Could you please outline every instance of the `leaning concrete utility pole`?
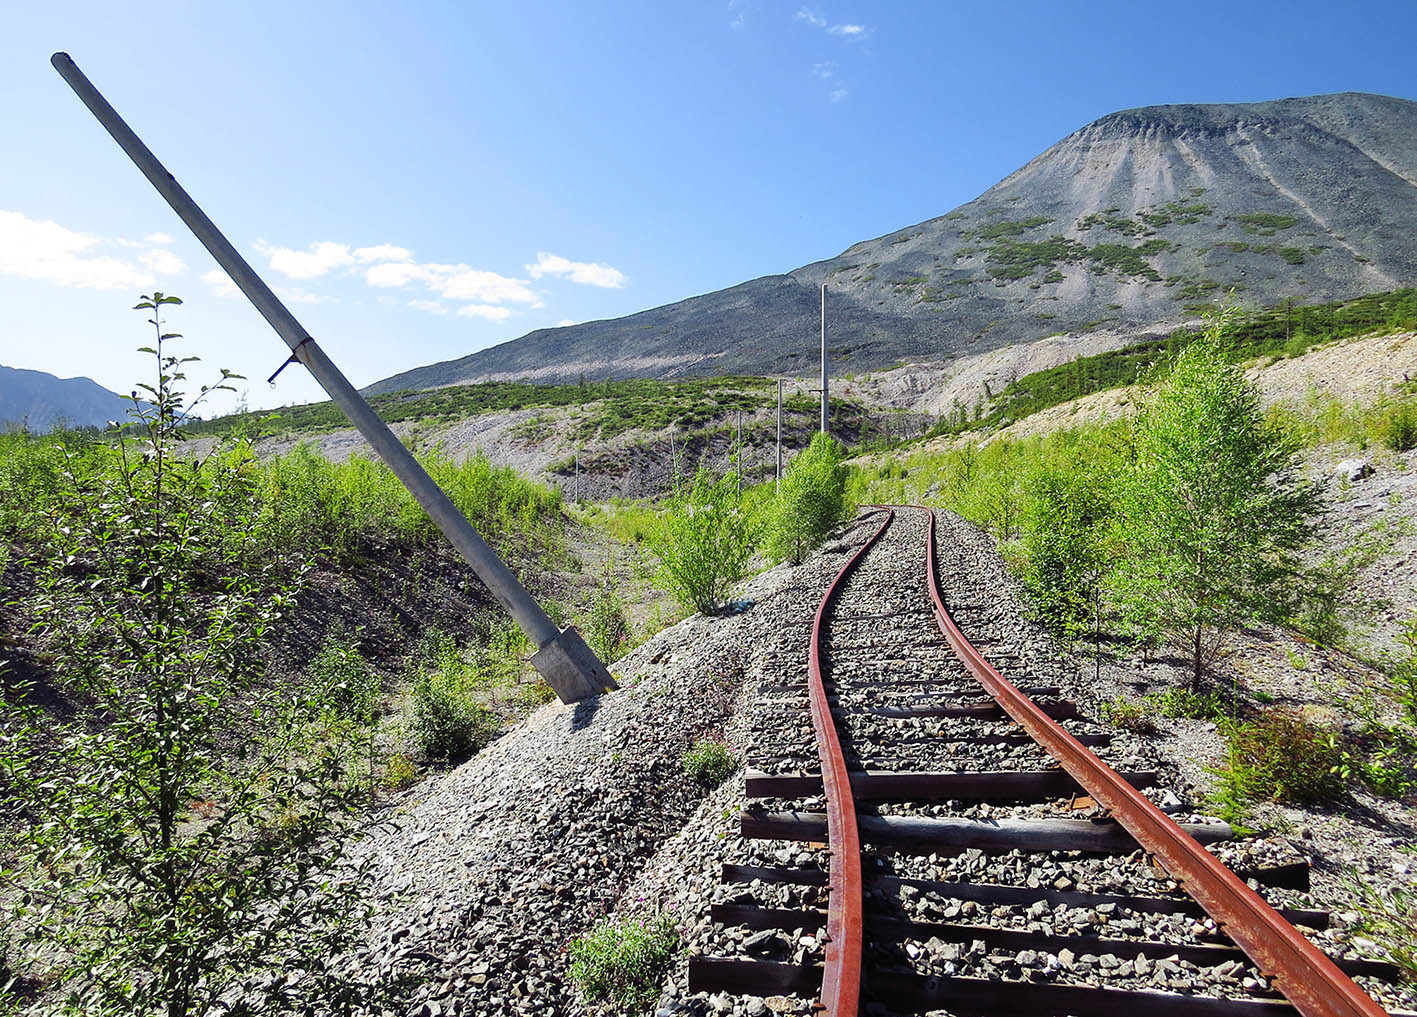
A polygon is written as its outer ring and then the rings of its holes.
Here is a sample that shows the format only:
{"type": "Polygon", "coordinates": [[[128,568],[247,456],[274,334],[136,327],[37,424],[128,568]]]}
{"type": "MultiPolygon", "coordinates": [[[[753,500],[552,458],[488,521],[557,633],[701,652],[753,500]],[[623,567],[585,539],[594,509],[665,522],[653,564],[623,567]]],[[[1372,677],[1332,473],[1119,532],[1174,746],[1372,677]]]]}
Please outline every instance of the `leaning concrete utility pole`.
{"type": "Polygon", "coordinates": [[[292,352],[285,364],[299,362],[305,366],[415,498],[538,649],[530,660],[565,703],[575,702],[617,687],[607,669],[572,626],[561,631],[451,501],[245,260],[65,53],[53,54],[51,63],[93,114],[284,341],[292,352]]]}
{"type": "Polygon", "coordinates": [[[828,433],[829,396],[828,395],[828,373],[825,308],[826,283],[821,285],[821,412],[820,431],[823,435],[828,433]]]}

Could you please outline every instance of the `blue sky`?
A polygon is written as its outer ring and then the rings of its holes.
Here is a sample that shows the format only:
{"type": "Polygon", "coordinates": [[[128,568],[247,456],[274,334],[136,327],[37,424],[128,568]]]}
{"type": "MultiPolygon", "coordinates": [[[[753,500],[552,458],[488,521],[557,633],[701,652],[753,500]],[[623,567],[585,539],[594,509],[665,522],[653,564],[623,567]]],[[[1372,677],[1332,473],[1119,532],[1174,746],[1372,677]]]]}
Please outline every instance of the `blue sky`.
{"type": "Polygon", "coordinates": [[[279,339],[219,275],[214,264],[48,65],[51,51],[66,50],[357,384],[514,338],[534,328],[626,314],[831,256],[856,242],[949,212],[1072,131],[1113,110],[1155,103],[1249,101],[1354,89],[1417,99],[1417,3],[911,3],[630,0],[614,3],[247,3],[235,4],[14,4],[0,39],[0,100],[7,144],[0,160],[0,363],[92,378],[126,392],[146,369],[133,349],[147,339],[134,298],[155,287],[186,298],[171,320],[211,371],[224,366],[247,375],[252,408],[320,397],[301,369],[287,370],[273,392],[263,381],[286,354],[279,339]]]}

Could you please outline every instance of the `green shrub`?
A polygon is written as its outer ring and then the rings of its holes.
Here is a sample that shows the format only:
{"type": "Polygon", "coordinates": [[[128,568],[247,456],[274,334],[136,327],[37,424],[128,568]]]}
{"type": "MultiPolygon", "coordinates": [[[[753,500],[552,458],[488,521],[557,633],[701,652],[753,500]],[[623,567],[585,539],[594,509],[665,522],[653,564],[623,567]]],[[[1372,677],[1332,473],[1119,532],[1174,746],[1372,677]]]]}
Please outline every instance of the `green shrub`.
{"type": "Polygon", "coordinates": [[[1227,750],[1224,763],[1214,771],[1219,783],[1218,798],[1230,807],[1261,800],[1292,804],[1320,803],[1334,800],[1343,795],[1347,761],[1337,729],[1317,727],[1292,710],[1277,707],[1264,710],[1254,720],[1230,725],[1226,731],[1227,750]]]}
{"type": "Polygon", "coordinates": [[[609,664],[627,652],[631,641],[631,626],[626,616],[624,602],[611,584],[608,575],[593,591],[583,637],[604,663],[609,664]]]}
{"type": "Polygon", "coordinates": [[[1151,734],[1156,732],[1156,727],[1146,709],[1144,704],[1129,700],[1123,697],[1119,697],[1111,701],[1102,704],[1102,714],[1107,721],[1115,726],[1138,733],[1151,734]]]}
{"type": "Polygon", "coordinates": [[[1043,622],[1056,634],[1070,641],[1088,630],[1100,612],[1101,587],[1111,564],[1104,539],[1111,510],[1106,477],[1074,467],[1070,468],[1039,467],[1026,484],[1021,528],[1022,580],[1043,622]]]}
{"type": "Polygon", "coordinates": [[[1392,407],[1381,424],[1381,437],[1384,444],[1393,451],[1404,452],[1417,448],[1417,402],[1408,400],[1399,403],[1392,407]]]}
{"type": "Polygon", "coordinates": [[[384,975],[358,973],[337,958],[353,950],[374,906],[364,871],[347,853],[363,827],[363,795],[309,738],[315,717],[261,675],[269,635],[293,608],[298,591],[256,542],[253,459],[242,449],[209,453],[200,467],[183,461],[179,424],[203,398],[187,401],[179,388],[194,358],[173,353],[163,311],[181,301],[157,292],[139,302],[154,330],[154,373],[130,433],[114,437],[102,470],[89,477],[65,468],[47,506],[56,522],[32,556],[35,590],[28,602],[52,660],[52,680],[74,709],[62,726],[22,681],[0,697],[0,777],[9,814],[27,817],[4,828],[0,930],[24,929],[27,962],[43,973],[55,1007],[70,1013],[201,1015],[238,1006],[246,1014],[346,1013],[355,1003],[388,1006],[384,975]]]}
{"type": "Polygon", "coordinates": [[[733,585],[746,576],[758,529],[739,501],[736,475],[731,473],[718,477],[701,467],[691,483],[682,484],[655,519],[647,534],[648,544],[661,561],[657,580],[690,612],[712,613],[719,608],[733,585]]]}
{"type": "Polygon", "coordinates": [[[410,730],[416,745],[429,758],[456,761],[466,757],[483,747],[496,731],[495,720],[490,710],[479,702],[462,666],[445,661],[437,668],[420,670],[411,687],[412,711],[410,730]]]}
{"type": "Polygon", "coordinates": [[[397,790],[410,786],[418,781],[422,776],[420,771],[413,761],[405,754],[400,752],[391,754],[386,761],[382,781],[384,786],[392,790],[397,790]]]}
{"type": "Polygon", "coordinates": [[[588,1001],[609,1000],[625,1011],[646,1011],[654,1005],[660,993],[660,987],[672,964],[679,942],[677,931],[668,916],[651,920],[606,919],[588,933],[572,942],[570,976],[588,1001]]]}
{"type": "Polygon", "coordinates": [[[705,738],[696,741],[690,749],[685,751],[681,757],[681,763],[686,774],[696,782],[709,786],[718,786],[736,769],[736,761],[725,743],[717,739],[705,738]]]}
{"type": "Polygon", "coordinates": [[[1202,692],[1187,688],[1173,687],[1145,697],[1163,716],[1174,719],[1223,720],[1227,714],[1227,702],[1219,692],[1202,692]]]}
{"type": "Polygon", "coordinates": [[[324,646],[306,669],[308,686],[307,694],[315,709],[328,713],[336,720],[369,723],[378,709],[382,686],[378,673],[363,656],[354,637],[336,629],[327,636],[324,646]]]}
{"type": "Polygon", "coordinates": [[[799,563],[839,525],[851,516],[854,510],[847,497],[848,469],[843,465],[844,454],[842,445],[828,435],[819,433],[814,435],[808,447],[791,462],[782,480],[781,488],[772,504],[767,527],[765,553],[770,560],[799,563]]]}

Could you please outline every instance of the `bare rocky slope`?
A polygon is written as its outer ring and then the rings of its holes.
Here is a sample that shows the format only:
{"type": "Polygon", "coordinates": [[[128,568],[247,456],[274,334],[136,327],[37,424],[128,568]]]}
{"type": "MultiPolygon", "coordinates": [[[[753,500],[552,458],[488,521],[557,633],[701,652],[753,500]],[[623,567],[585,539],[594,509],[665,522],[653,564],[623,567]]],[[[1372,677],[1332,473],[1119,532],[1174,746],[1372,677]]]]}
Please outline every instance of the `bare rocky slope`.
{"type": "Polygon", "coordinates": [[[843,371],[873,370],[902,361],[941,361],[1047,337],[1104,330],[1134,340],[1169,329],[1233,287],[1242,302],[1256,307],[1290,297],[1308,301],[1338,299],[1411,284],[1417,267],[1417,102],[1377,95],[1345,93],[1258,103],[1148,107],[1111,114],[1066,137],[976,199],[941,217],[853,246],[835,258],[625,317],[539,331],[462,358],[411,370],[369,385],[368,393],[510,378],[544,381],[720,373],[801,374],[813,363],[820,284],[827,283],[831,352],[843,371]]]}

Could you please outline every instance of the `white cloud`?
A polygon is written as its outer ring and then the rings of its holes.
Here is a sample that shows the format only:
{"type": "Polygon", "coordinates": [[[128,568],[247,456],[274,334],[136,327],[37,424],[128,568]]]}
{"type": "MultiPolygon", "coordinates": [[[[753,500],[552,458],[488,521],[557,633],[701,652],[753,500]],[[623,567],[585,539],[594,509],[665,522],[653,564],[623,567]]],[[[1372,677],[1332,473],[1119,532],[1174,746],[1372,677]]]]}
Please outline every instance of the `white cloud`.
{"type": "Polygon", "coordinates": [[[215,296],[220,297],[229,297],[237,295],[241,292],[223,269],[214,269],[205,273],[200,277],[202,281],[208,284],[215,296]]]}
{"type": "Polygon", "coordinates": [[[606,264],[574,262],[563,257],[545,252],[538,252],[536,263],[525,267],[534,280],[547,275],[564,276],[574,282],[606,288],[622,288],[627,280],[622,272],[606,264]]]}
{"type": "Polygon", "coordinates": [[[359,263],[378,262],[406,262],[412,260],[412,250],[390,244],[380,244],[354,249],[353,256],[359,263]]]}
{"type": "Polygon", "coordinates": [[[334,302],[335,298],[330,296],[314,294],[297,288],[276,290],[277,294],[284,303],[320,304],[334,302]]]}
{"type": "Polygon", "coordinates": [[[408,300],[408,306],[418,310],[441,315],[447,315],[448,309],[442,302],[435,300],[416,300],[408,300]]]}
{"type": "Polygon", "coordinates": [[[143,238],[143,242],[147,244],[160,247],[170,245],[173,241],[171,235],[161,232],[155,232],[143,238]]]}
{"type": "Polygon", "coordinates": [[[268,255],[270,267],[293,279],[310,279],[322,276],[334,269],[354,264],[355,259],[347,245],[326,241],[312,243],[307,251],[299,251],[288,248],[271,248],[258,245],[261,250],[268,255]]]}
{"type": "Polygon", "coordinates": [[[572,319],[562,319],[557,323],[557,327],[565,327],[570,326],[577,323],[572,319]]]}
{"type": "Polygon", "coordinates": [[[813,68],[813,74],[818,77],[825,80],[831,78],[834,74],[837,68],[837,63],[830,61],[825,61],[814,64],[813,68]]]}
{"type": "Polygon", "coordinates": [[[512,313],[508,308],[481,304],[471,304],[460,307],[456,312],[459,316],[483,318],[492,321],[499,321],[505,319],[512,313]]]}
{"type": "Polygon", "coordinates": [[[152,274],[129,262],[111,256],[94,254],[91,249],[100,242],[98,238],[71,230],[50,220],[33,220],[18,212],[0,210],[0,273],[52,282],[59,285],[109,289],[140,289],[151,284],[152,274]]]}
{"type": "Polygon", "coordinates": [[[366,271],[365,278],[369,285],[377,287],[401,287],[414,280],[422,280],[431,283],[432,277],[425,267],[413,263],[394,262],[375,265],[366,271]]]}
{"type": "Polygon", "coordinates": [[[173,275],[181,273],[187,269],[184,262],[170,251],[158,248],[154,248],[140,257],[141,263],[152,272],[160,274],[173,275]]]}
{"type": "Polygon", "coordinates": [[[839,88],[833,90],[830,94],[830,100],[833,102],[838,102],[845,98],[849,95],[849,91],[844,88],[839,88]]]}
{"type": "Polygon", "coordinates": [[[441,273],[451,269],[451,274],[444,275],[436,282],[431,285],[447,299],[480,301],[486,303],[520,302],[530,304],[538,302],[537,296],[523,281],[506,277],[494,272],[473,269],[465,265],[451,266],[432,265],[424,267],[441,273]]]}
{"type": "Polygon", "coordinates": [[[830,34],[850,40],[863,40],[869,37],[870,29],[863,25],[852,23],[831,24],[822,12],[806,7],[800,7],[793,16],[793,19],[824,30],[830,34]]]}
{"type": "Polygon", "coordinates": [[[512,302],[534,304],[539,298],[527,285],[525,280],[510,278],[491,271],[475,269],[465,264],[420,264],[409,262],[387,262],[370,267],[365,273],[365,279],[371,286],[399,288],[415,281],[421,282],[445,299],[494,303],[512,302]]]}

